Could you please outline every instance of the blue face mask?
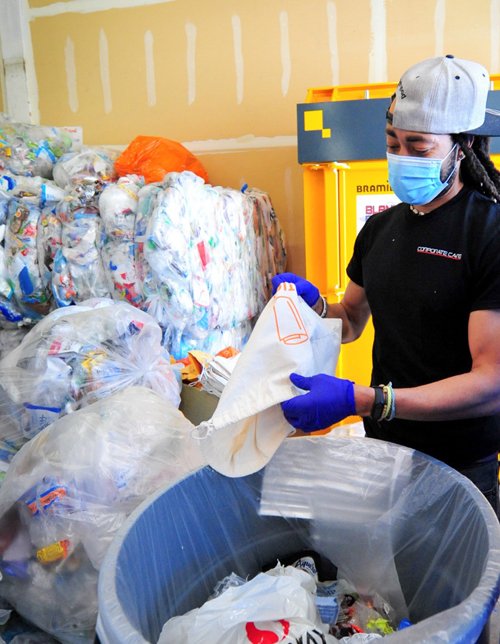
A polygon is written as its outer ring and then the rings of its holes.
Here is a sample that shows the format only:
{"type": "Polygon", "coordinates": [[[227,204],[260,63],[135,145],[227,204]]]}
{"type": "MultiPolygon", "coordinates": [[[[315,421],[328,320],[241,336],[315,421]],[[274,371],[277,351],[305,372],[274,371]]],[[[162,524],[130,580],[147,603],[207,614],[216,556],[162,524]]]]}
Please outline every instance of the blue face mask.
{"type": "Polygon", "coordinates": [[[443,163],[453,151],[457,144],[455,144],[444,159],[434,158],[424,158],[409,156],[403,156],[387,153],[389,176],[389,182],[396,196],[403,202],[414,205],[425,205],[437,197],[447,186],[455,170],[455,165],[446,180],[442,182],[440,177],[443,163]]]}

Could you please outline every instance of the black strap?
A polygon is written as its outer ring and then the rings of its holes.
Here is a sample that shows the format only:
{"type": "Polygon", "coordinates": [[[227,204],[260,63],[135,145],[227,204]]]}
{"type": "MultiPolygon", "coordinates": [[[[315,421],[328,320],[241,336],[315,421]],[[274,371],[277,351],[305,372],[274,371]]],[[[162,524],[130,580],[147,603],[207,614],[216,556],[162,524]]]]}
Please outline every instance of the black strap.
{"type": "Polygon", "coordinates": [[[385,403],[385,398],[382,386],[377,386],[373,388],[375,392],[375,396],[374,403],[371,410],[371,418],[376,421],[380,420],[382,416],[385,403]]]}

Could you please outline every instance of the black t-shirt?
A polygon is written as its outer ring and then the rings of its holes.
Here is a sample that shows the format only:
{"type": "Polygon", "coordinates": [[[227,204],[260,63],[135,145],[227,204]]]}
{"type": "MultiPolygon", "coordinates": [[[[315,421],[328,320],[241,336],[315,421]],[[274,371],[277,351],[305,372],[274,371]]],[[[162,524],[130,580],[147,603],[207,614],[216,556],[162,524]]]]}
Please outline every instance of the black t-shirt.
{"type": "MultiPolygon", "coordinates": [[[[418,386],[470,371],[472,362],[468,344],[468,322],[470,311],[500,308],[500,205],[465,187],[458,195],[441,207],[423,216],[411,212],[407,204],[399,204],[370,218],[359,233],[347,271],[349,278],[364,288],[371,309],[374,330],[372,386],[391,381],[395,388],[418,386]]],[[[378,423],[365,418],[366,434],[418,449],[455,466],[464,465],[491,454],[500,449],[500,415],[459,421],[433,422],[399,420],[378,423]]]]}

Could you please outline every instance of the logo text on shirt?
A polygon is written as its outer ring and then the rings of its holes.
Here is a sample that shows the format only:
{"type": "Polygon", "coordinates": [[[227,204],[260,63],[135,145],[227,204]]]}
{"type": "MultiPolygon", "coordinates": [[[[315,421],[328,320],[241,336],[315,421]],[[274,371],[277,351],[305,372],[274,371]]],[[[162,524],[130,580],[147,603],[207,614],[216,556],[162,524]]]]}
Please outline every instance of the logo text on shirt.
{"type": "Polygon", "coordinates": [[[457,253],[449,251],[442,249],[438,249],[425,246],[417,246],[417,253],[426,254],[443,257],[449,259],[460,261],[462,258],[462,253],[457,253]]]}

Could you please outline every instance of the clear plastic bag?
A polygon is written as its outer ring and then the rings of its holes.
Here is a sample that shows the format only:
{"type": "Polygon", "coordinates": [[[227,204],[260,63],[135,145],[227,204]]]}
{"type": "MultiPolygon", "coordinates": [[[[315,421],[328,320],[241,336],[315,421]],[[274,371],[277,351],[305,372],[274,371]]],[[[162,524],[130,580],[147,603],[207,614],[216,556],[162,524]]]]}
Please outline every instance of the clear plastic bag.
{"type": "Polygon", "coordinates": [[[29,332],[29,328],[25,327],[18,327],[13,325],[9,328],[0,328],[0,360],[17,347],[21,342],[25,335],[29,332]]]}
{"type": "Polygon", "coordinates": [[[139,200],[138,193],[145,183],[140,176],[127,176],[121,178],[115,183],[110,184],[104,189],[99,198],[99,210],[104,228],[104,239],[101,252],[109,289],[115,299],[125,300],[136,306],[141,306],[143,298],[139,288],[135,256],[135,242],[134,235],[136,214],[139,200]]]}
{"type": "Polygon", "coordinates": [[[175,642],[188,642],[192,644],[202,644],[208,642],[212,644],[247,644],[263,642],[319,642],[330,644],[337,642],[336,638],[328,636],[328,628],[320,621],[315,604],[315,583],[309,574],[290,566],[286,567],[278,565],[274,569],[259,574],[243,585],[232,586],[216,598],[209,600],[198,609],[194,609],[185,615],[173,617],[164,625],[157,644],[169,644],[175,642]]]}
{"type": "Polygon", "coordinates": [[[10,197],[16,197],[20,199],[27,200],[37,205],[42,208],[49,204],[54,204],[63,199],[66,193],[54,181],[38,176],[18,176],[6,173],[0,176],[0,188],[10,197]]]}
{"type": "Polygon", "coordinates": [[[72,149],[73,143],[72,139],[68,132],[61,128],[14,122],[0,117],[0,167],[18,175],[51,177],[54,165],[59,157],[72,149]]]}
{"type": "Polygon", "coordinates": [[[8,600],[20,614],[62,642],[93,642],[97,612],[97,581],[100,565],[115,534],[129,514],[148,496],[161,487],[175,481],[201,466],[201,458],[190,436],[191,425],[171,402],[145,387],[130,387],[60,419],[23,446],[11,463],[0,491],[0,596],[8,600]]]}
{"type": "Polygon", "coordinates": [[[88,201],[82,200],[73,192],[57,205],[56,216],[61,222],[61,244],[54,252],[53,267],[51,276],[52,282],[52,291],[57,304],[61,307],[84,301],[90,298],[109,297],[110,293],[101,257],[103,225],[94,196],[88,201]]]}
{"type": "Polygon", "coordinates": [[[161,328],[151,316],[124,302],[100,299],[53,311],[30,330],[17,347],[2,359],[0,366],[0,460],[8,461],[19,447],[59,417],[132,385],[144,385],[178,406],[180,401],[180,380],[176,371],[170,364],[170,357],[161,344],[161,328]]]}
{"type": "Polygon", "coordinates": [[[78,151],[67,153],[59,158],[53,169],[53,177],[58,186],[65,189],[70,189],[80,184],[96,184],[96,186],[102,186],[116,179],[116,173],[114,167],[114,162],[119,154],[115,152],[107,149],[86,147],[78,151]]]}
{"type": "Polygon", "coordinates": [[[40,268],[37,241],[38,224],[41,213],[39,206],[22,199],[10,198],[8,208],[5,237],[5,263],[8,280],[13,289],[14,300],[18,309],[22,312],[24,318],[35,321],[40,319],[50,311],[52,298],[47,282],[42,277],[40,268]]]}

